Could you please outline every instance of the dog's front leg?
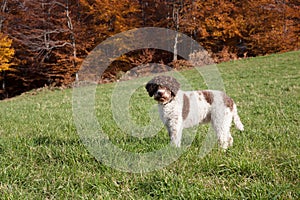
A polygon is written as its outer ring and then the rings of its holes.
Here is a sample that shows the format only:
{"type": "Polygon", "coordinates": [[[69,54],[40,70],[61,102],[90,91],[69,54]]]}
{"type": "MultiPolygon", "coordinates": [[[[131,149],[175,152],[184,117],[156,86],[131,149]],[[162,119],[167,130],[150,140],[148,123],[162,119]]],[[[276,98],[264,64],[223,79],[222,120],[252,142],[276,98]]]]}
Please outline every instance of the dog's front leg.
{"type": "Polygon", "coordinates": [[[169,120],[167,124],[166,124],[170,138],[171,145],[176,145],[174,146],[179,147],[181,146],[182,130],[182,123],[178,121],[180,120],[170,119],[172,120],[169,120]]]}

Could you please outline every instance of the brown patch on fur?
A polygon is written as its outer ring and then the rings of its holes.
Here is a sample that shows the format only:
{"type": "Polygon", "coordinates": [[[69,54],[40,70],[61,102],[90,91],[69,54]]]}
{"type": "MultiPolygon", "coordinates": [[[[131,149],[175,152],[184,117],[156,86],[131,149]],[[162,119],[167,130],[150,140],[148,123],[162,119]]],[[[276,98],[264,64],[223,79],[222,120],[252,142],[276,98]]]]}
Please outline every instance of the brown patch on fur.
{"type": "Polygon", "coordinates": [[[224,93],[223,95],[223,99],[224,103],[226,106],[226,107],[230,108],[231,112],[233,110],[234,102],[233,100],[224,93]]]}
{"type": "Polygon", "coordinates": [[[184,94],[183,96],[183,100],[182,115],[184,121],[188,116],[190,109],[190,104],[188,96],[184,94]]]}
{"type": "Polygon", "coordinates": [[[206,101],[210,104],[214,103],[213,102],[213,94],[211,92],[207,91],[202,91],[202,93],[206,101]]]}

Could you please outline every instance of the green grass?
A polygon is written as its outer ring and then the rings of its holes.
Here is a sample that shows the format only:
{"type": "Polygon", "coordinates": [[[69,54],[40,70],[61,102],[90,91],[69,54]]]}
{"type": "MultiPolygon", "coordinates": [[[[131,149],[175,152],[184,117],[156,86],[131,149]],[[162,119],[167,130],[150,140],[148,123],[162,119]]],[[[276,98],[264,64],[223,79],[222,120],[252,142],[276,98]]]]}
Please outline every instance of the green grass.
{"type": "MultiPolygon", "coordinates": [[[[228,94],[234,99],[238,105],[240,117],[245,126],[245,132],[239,132],[233,127],[234,146],[226,152],[221,151],[216,145],[205,158],[199,158],[199,149],[207,131],[208,126],[202,126],[198,128],[196,138],[190,148],[177,160],[163,169],[146,173],[128,173],[113,169],[98,161],[89,152],[82,143],[77,132],[73,121],[72,106],[72,90],[56,91],[42,91],[36,95],[26,94],[0,103],[0,199],[300,199],[300,193],[300,133],[300,52],[289,52],[289,53],[253,58],[225,63],[218,65],[228,94]]],[[[96,114],[103,130],[108,134],[113,144],[128,151],[137,152],[148,152],[162,147],[168,144],[168,137],[165,129],[160,130],[158,134],[151,138],[141,138],[129,136],[114,122],[111,110],[111,94],[116,84],[107,84],[98,87],[96,97],[96,114]]],[[[130,112],[134,121],[141,125],[147,125],[149,121],[148,110],[154,103],[147,95],[141,86],[132,96],[130,112]]],[[[181,73],[190,80],[195,88],[205,87],[194,71],[190,70],[181,73]]]]}

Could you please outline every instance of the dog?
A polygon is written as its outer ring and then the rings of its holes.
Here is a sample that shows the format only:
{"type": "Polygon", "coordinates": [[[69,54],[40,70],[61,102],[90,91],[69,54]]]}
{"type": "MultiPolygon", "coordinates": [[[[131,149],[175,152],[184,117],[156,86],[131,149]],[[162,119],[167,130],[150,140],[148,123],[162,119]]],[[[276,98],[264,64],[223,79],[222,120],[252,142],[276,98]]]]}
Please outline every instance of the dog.
{"type": "Polygon", "coordinates": [[[219,145],[225,150],[229,147],[233,145],[233,139],[230,133],[230,130],[232,119],[237,129],[243,132],[244,127],[237,112],[237,107],[233,100],[223,92],[215,90],[184,91],[180,90],[180,83],[175,78],[168,76],[156,76],[147,83],[145,87],[150,97],[153,97],[158,103],[160,117],[167,129],[170,137],[171,144],[177,147],[181,147],[182,129],[187,128],[200,124],[208,123],[210,122],[216,133],[219,145]]]}

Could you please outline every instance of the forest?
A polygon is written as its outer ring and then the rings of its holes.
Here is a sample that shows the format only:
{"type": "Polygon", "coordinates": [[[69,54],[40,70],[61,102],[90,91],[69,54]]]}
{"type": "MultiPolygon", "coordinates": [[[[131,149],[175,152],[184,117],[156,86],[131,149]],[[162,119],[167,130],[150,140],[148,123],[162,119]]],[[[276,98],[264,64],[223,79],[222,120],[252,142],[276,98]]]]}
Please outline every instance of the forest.
{"type": "MultiPolygon", "coordinates": [[[[0,0],[0,99],[16,96],[26,91],[46,86],[57,87],[69,87],[75,79],[82,62],[93,48],[111,36],[131,29],[145,27],[161,27],[178,31],[187,35],[195,40],[209,52],[215,62],[220,62],[275,53],[291,51],[300,49],[300,2],[295,0],[170,0],[0,0]]],[[[149,62],[162,62],[167,65],[174,60],[172,54],[153,49],[144,49],[124,55],[118,62],[113,62],[103,75],[114,81],[118,71],[125,71],[138,64],[149,62]]]]}

